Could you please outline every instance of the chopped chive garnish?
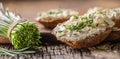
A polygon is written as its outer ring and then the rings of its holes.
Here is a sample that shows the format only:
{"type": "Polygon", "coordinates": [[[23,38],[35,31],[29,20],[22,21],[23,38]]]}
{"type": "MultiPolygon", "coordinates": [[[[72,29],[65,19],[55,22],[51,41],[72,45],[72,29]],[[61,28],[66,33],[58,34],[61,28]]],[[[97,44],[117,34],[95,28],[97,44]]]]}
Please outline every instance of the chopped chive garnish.
{"type": "Polygon", "coordinates": [[[104,21],[105,24],[108,25],[109,25],[108,22],[104,21]]]}

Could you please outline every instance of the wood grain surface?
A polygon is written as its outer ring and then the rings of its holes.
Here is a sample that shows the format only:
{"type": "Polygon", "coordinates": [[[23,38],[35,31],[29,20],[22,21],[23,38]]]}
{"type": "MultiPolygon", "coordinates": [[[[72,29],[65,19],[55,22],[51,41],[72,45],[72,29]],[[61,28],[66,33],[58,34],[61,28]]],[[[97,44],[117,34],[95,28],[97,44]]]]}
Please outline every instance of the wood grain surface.
{"type": "MultiPolygon", "coordinates": [[[[111,8],[120,7],[120,1],[118,0],[51,0],[53,1],[47,0],[8,0],[10,1],[6,0],[3,0],[1,1],[5,7],[9,8],[9,10],[14,11],[20,14],[23,18],[27,18],[31,21],[33,21],[37,23],[40,29],[42,37],[43,37],[42,40],[43,44],[43,48],[39,49],[41,51],[35,54],[32,54],[19,56],[19,55],[14,57],[10,56],[2,55],[0,55],[0,59],[120,59],[120,46],[119,42],[103,42],[100,44],[93,47],[88,48],[76,49],[73,48],[62,43],[58,41],[56,41],[56,38],[52,35],[50,34],[51,30],[43,28],[45,27],[39,23],[35,21],[35,19],[37,16],[38,12],[40,12],[55,8],[63,8],[72,9],[80,12],[81,15],[85,13],[89,8],[98,7],[111,8]]],[[[13,49],[13,46],[10,44],[4,44],[6,45],[1,44],[0,47],[2,47],[8,49],[13,49]]]]}

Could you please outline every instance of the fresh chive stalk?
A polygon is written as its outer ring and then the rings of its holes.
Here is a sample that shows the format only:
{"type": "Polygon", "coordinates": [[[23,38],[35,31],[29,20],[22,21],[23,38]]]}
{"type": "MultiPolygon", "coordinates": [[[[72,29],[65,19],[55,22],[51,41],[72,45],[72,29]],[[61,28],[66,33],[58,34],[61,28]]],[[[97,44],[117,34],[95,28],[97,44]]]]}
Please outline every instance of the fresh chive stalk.
{"type": "Polygon", "coordinates": [[[10,12],[6,9],[2,8],[0,8],[0,36],[8,37],[7,36],[8,29],[11,23],[12,24],[15,20],[19,20],[20,18],[20,16],[15,14],[15,13],[10,12]]]}
{"type": "Polygon", "coordinates": [[[12,44],[16,50],[11,51],[6,49],[0,48],[0,54],[5,54],[13,56],[17,54],[22,54],[35,53],[35,51],[27,51],[27,49],[34,48],[34,46],[40,46],[38,45],[42,42],[40,42],[40,37],[41,39],[40,33],[36,24],[33,22],[28,21],[28,20],[20,22],[14,23],[17,21],[21,21],[22,19],[20,16],[14,13],[7,10],[8,9],[0,8],[0,36],[2,36],[8,38],[9,38],[12,43],[12,44]],[[30,48],[27,48],[28,47],[30,48]]]}
{"type": "Polygon", "coordinates": [[[19,50],[9,50],[2,48],[0,48],[0,54],[4,55],[8,55],[12,56],[21,55],[27,54],[36,53],[36,51],[31,51],[29,50],[28,52],[29,47],[24,48],[19,50]]]}

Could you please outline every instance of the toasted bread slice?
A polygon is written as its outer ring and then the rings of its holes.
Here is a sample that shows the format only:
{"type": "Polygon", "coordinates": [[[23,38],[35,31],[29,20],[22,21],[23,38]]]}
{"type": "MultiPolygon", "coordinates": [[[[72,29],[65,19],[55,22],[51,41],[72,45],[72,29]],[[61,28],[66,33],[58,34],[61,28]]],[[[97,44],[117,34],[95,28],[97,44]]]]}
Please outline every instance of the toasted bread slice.
{"type": "MultiPolygon", "coordinates": [[[[115,28],[115,27],[119,29],[120,29],[120,15],[119,17],[120,13],[120,8],[113,8],[109,9],[97,7],[91,9],[89,9],[87,13],[84,15],[88,14],[86,15],[94,15],[92,16],[100,15],[105,16],[109,18],[113,21],[114,21],[115,24],[113,28],[115,28]]],[[[110,34],[105,40],[106,41],[111,41],[120,40],[120,30],[115,31],[113,30],[110,34]]]]}
{"type": "Polygon", "coordinates": [[[50,10],[49,10],[45,12],[41,12],[38,16],[36,20],[42,24],[47,28],[53,29],[58,23],[61,23],[67,20],[73,15],[79,15],[79,13],[75,11],[68,9],[52,9],[50,10]]]}
{"type": "Polygon", "coordinates": [[[68,20],[69,19],[58,19],[56,20],[39,20],[39,22],[45,26],[47,28],[53,29],[55,27],[57,27],[55,26],[59,23],[61,23],[68,20]]]}
{"type": "MultiPolygon", "coordinates": [[[[70,39],[62,39],[59,37],[57,37],[57,40],[61,41],[75,48],[81,48],[90,47],[100,43],[101,42],[110,34],[112,30],[110,29],[109,29],[104,32],[98,35],[97,35],[90,37],[85,38],[87,39],[83,39],[76,41],[67,41],[70,39]]],[[[53,34],[55,35],[54,32],[53,34]]]]}
{"type": "MultiPolygon", "coordinates": [[[[116,31],[112,31],[108,37],[107,37],[105,41],[120,41],[120,30],[116,31]]],[[[115,26],[113,27],[116,27],[120,29],[120,19],[113,19],[114,23],[115,21],[115,26]]]]}
{"type": "Polygon", "coordinates": [[[1,36],[0,37],[0,43],[2,44],[11,43],[9,39],[5,37],[1,36]]]}
{"type": "Polygon", "coordinates": [[[56,36],[57,40],[61,41],[75,48],[81,48],[90,47],[100,43],[101,42],[107,38],[107,37],[112,31],[112,27],[114,26],[114,22],[110,19],[111,20],[106,20],[106,18],[101,18],[97,17],[99,18],[94,18],[87,16],[78,16],[78,18],[76,18],[73,16],[70,18],[71,19],[63,23],[59,24],[53,29],[52,33],[56,36]]]}

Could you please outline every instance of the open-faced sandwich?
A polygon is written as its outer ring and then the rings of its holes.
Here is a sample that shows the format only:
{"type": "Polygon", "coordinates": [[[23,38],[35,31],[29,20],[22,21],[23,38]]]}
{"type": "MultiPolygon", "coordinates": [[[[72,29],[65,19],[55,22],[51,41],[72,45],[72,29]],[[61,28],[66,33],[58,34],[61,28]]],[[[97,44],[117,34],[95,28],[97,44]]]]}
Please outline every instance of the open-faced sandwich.
{"type": "Polygon", "coordinates": [[[73,16],[67,21],[63,23],[59,24],[54,28],[52,32],[57,38],[59,40],[75,48],[81,48],[93,46],[99,43],[105,39],[111,32],[114,25],[115,25],[114,21],[113,21],[108,17],[106,15],[102,16],[103,15],[93,16],[89,15],[85,15],[83,16],[73,16]]]}
{"type": "Polygon", "coordinates": [[[120,8],[112,8],[114,9],[110,9],[110,13],[112,17],[112,19],[115,23],[115,25],[112,32],[108,37],[106,40],[107,41],[120,41],[120,8]]]}
{"type": "Polygon", "coordinates": [[[109,39],[109,41],[118,40],[120,39],[120,8],[104,9],[102,8],[93,8],[89,10],[88,11],[85,15],[89,15],[97,17],[97,16],[108,17],[108,18],[113,20],[115,24],[113,28],[113,30],[109,36],[108,36],[106,40],[108,41],[109,39]]]}
{"type": "Polygon", "coordinates": [[[73,15],[79,15],[79,13],[75,11],[68,9],[53,9],[43,12],[41,12],[36,19],[38,21],[42,24],[47,28],[53,29],[51,28],[53,28],[59,23],[61,23],[67,20],[73,15]]]}

